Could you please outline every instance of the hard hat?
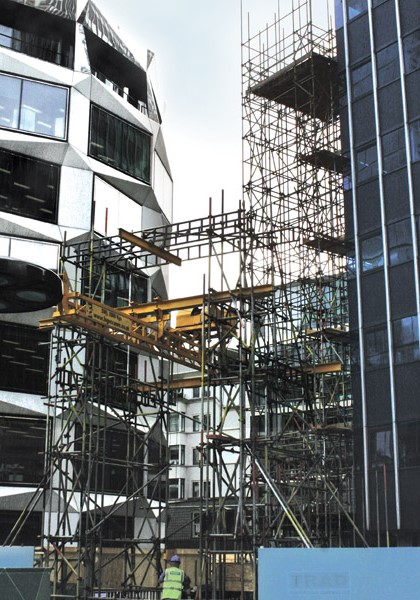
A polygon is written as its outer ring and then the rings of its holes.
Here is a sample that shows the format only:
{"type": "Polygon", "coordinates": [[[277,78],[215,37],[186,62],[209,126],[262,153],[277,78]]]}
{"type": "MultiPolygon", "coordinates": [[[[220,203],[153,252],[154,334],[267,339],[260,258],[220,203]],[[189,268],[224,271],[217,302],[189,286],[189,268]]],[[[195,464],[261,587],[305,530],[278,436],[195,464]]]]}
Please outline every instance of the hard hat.
{"type": "Polygon", "coordinates": [[[177,555],[175,555],[171,557],[170,562],[173,562],[180,563],[181,561],[180,557],[177,555]]]}

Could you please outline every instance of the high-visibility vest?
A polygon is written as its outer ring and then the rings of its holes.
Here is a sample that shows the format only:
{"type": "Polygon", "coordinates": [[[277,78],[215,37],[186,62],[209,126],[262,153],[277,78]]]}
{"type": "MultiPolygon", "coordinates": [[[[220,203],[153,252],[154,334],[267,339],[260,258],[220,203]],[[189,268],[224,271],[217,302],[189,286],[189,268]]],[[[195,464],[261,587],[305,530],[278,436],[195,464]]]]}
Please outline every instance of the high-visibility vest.
{"type": "Polygon", "coordinates": [[[162,599],[180,600],[182,595],[183,586],[185,574],[183,570],[175,567],[170,567],[165,570],[165,574],[163,582],[162,591],[162,599]]]}

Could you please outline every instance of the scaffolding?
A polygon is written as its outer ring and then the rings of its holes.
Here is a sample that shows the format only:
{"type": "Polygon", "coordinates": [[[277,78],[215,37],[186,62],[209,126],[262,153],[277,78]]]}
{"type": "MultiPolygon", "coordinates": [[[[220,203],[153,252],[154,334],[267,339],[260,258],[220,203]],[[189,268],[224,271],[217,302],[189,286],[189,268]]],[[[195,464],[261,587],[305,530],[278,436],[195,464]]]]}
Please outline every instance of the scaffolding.
{"type": "Polygon", "coordinates": [[[298,0],[292,11],[253,37],[247,27],[242,45],[244,196],[237,211],[214,214],[198,219],[140,232],[119,231],[117,236],[103,238],[92,233],[63,244],[62,261],[65,295],[59,310],[41,326],[52,331],[46,474],[17,527],[42,499],[43,507],[43,565],[53,568],[53,598],[93,598],[110,588],[140,598],[140,589],[155,588],[164,548],[174,548],[165,526],[165,516],[172,507],[167,502],[170,465],[167,440],[169,416],[178,414],[177,399],[190,387],[200,387],[201,404],[200,485],[209,480],[210,490],[200,495],[198,519],[200,569],[197,578],[201,598],[257,598],[257,553],[259,547],[308,547],[348,546],[365,543],[352,518],[352,401],[350,388],[346,257],[350,250],[344,241],[343,174],[346,166],[340,152],[337,67],[333,32],[320,30],[312,23],[311,0],[298,0]],[[201,294],[188,298],[146,301],[145,272],[158,266],[208,258],[208,275],[201,294]],[[239,257],[239,275],[233,285],[223,259],[230,252],[239,257]],[[175,372],[178,364],[187,372],[182,376],[175,372]],[[220,279],[220,291],[210,287],[220,279]],[[231,416],[235,416],[236,426],[233,434],[231,416]]]}

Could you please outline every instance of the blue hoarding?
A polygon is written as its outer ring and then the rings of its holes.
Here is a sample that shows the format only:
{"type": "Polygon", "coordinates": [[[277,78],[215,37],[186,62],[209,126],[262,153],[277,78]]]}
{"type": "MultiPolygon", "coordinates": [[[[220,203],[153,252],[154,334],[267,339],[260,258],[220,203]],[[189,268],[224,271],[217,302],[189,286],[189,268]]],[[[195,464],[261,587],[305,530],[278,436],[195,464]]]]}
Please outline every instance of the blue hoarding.
{"type": "Polygon", "coordinates": [[[403,548],[368,548],[322,549],[260,549],[258,555],[258,600],[369,600],[394,600],[399,599],[408,600],[420,598],[420,548],[405,547],[403,548]]]}

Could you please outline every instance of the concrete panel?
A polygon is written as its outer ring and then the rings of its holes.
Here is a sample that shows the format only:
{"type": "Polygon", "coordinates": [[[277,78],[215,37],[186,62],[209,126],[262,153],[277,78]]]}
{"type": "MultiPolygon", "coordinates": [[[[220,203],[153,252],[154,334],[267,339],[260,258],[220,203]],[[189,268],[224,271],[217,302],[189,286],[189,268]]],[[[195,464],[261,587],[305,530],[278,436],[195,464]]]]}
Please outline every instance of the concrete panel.
{"type": "Polygon", "coordinates": [[[93,179],[93,173],[89,171],[63,166],[61,172],[59,214],[58,224],[64,227],[80,228],[86,231],[90,230],[91,214],[93,179]]]}

